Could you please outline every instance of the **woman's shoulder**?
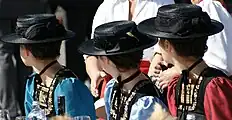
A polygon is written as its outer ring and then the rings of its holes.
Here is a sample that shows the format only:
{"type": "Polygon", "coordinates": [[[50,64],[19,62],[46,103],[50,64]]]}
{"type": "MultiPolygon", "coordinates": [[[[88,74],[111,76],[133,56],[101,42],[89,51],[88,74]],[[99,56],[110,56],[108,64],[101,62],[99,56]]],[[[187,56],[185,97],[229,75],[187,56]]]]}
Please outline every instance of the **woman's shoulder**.
{"type": "Polygon", "coordinates": [[[86,87],[86,86],[83,81],[82,81],[77,77],[79,76],[77,76],[70,70],[66,68],[65,68],[61,70],[56,73],[54,79],[56,80],[57,84],[61,86],[65,86],[70,87],[70,86],[77,87],[81,89],[81,88],[86,87]]]}
{"type": "Polygon", "coordinates": [[[111,99],[111,94],[114,86],[116,82],[116,80],[114,78],[110,80],[106,85],[106,87],[104,93],[104,98],[107,99],[111,99]]]}
{"type": "Polygon", "coordinates": [[[31,85],[34,86],[34,81],[36,73],[32,73],[31,75],[27,76],[26,81],[26,87],[31,86],[31,85]]]}
{"type": "Polygon", "coordinates": [[[232,91],[232,81],[229,77],[221,76],[217,76],[219,77],[215,77],[210,80],[207,86],[207,88],[214,89],[214,88],[219,89],[220,88],[221,89],[226,88],[230,88],[232,91]]]}
{"type": "Polygon", "coordinates": [[[154,111],[154,106],[155,104],[159,104],[162,108],[166,110],[167,108],[164,104],[159,98],[151,96],[144,96],[140,98],[139,98],[137,102],[135,102],[132,106],[130,117],[130,118],[134,120],[137,119],[148,119],[155,110],[154,111]]]}
{"type": "Polygon", "coordinates": [[[83,90],[81,91],[85,90],[88,90],[88,87],[83,83],[85,82],[80,80],[80,79],[73,77],[65,77],[67,78],[62,78],[64,79],[57,81],[59,82],[57,86],[59,86],[63,88],[76,89],[83,90]]]}

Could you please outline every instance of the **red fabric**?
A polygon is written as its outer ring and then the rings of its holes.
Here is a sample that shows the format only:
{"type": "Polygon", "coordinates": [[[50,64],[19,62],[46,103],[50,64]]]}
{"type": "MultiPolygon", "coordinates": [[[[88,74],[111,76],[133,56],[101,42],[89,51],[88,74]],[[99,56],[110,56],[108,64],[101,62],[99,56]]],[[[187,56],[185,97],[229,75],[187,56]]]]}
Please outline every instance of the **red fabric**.
{"type": "Polygon", "coordinates": [[[179,76],[175,76],[171,82],[170,80],[170,84],[169,82],[168,87],[167,98],[169,110],[171,114],[171,115],[176,117],[177,115],[177,108],[175,104],[175,93],[176,85],[180,76],[178,75],[179,76]]]}
{"type": "Polygon", "coordinates": [[[112,79],[113,78],[109,75],[107,75],[104,79],[101,90],[100,94],[100,98],[104,98],[104,93],[106,85],[108,82],[108,81],[112,79]]]}
{"type": "Polygon", "coordinates": [[[140,71],[146,74],[148,74],[149,69],[150,65],[150,61],[146,60],[142,60],[140,64],[140,71]]]}
{"type": "Polygon", "coordinates": [[[231,95],[232,89],[232,81],[225,78],[220,77],[212,79],[208,85],[207,85],[204,98],[204,104],[205,112],[207,120],[231,120],[232,118],[232,93],[231,95]]]}
{"type": "MultiPolygon", "coordinates": [[[[232,81],[230,80],[226,80],[226,78],[218,77],[213,79],[208,83],[208,84],[206,88],[204,99],[204,106],[206,118],[208,120],[228,120],[232,119],[232,93],[231,95],[232,89],[232,81]]],[[[168,87],[167,100],[168,98],[168,106],[171,114],[176,117],[177,115],[177,108],[175,105],[175,90],[177,82],[179,77],[175,77],[169,84],[168,87]]]]}
{"type": "Polygon", "coordinates": [[[98,120],[106,120],[103,118],[98,118],[98,120]]]}

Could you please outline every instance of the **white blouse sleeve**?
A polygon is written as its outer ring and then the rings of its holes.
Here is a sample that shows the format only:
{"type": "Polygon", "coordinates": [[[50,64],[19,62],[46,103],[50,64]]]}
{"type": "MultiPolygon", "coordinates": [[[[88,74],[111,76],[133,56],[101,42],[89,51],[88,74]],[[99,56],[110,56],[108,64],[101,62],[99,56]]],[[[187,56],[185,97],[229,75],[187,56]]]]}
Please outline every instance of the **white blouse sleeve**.
{"type": "Polygon", "coordinates": [[[103,2],[98,8],[95,14],[92,25],[92,29],[91,38],[93,38],[95,28],[100,25],[105,23],[106,21],[106,16],[107,18],[106,14],[107,16],[106,11],[107,13],[107,7],[105,2],[103,2]]]}
{"type": "MultiPolygon", "coordinates": [[[[107,8],[105,4],[105,2],[103,2],[98,8],[96,12],[93,20],[92,27],[91,37],[92,39],[94,35],[94,31],[96,27],[106,22],[106,16],[107,18],[106,13],[107,9],[106,11],[107,8]]],[[[85,61],[87,59],[88,55],[83,55],[85,61]]]]}

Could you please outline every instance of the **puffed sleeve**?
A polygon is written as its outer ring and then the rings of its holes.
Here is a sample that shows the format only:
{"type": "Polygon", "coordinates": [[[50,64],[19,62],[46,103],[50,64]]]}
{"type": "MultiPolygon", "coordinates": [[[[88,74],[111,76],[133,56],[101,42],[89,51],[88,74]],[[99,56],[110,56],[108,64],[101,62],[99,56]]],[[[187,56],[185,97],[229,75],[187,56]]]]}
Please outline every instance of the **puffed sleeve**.
{"type": "Polygon", "coordinates": [[[227,79],[222,77],[219,77],[212,79],[208,84],[205,91],[204,101],[204,105],[205,113],[207,120],[231,120],[232,118],[232,93],[231,95],[232,89],[232,80],[227,79]]]}
{"type": "Polygon", "coordinates": [[[54,100],[56,113],[58,113],[58,106],[57,102],[58,96],[63,95],[65,96],[65,111],[67,115],[72,117],[77,116],[86,115],[91,117],[91,119],[95,120],[96,118],[96,117],[93,98],[88,88],[79,80],[75,78],[67,78],[63,80],[62,81],[62,82],[58,84],[55,90],[54,96],[54,100]]]}
{"type": "Polygon", "coordinates": [[[105,107],[107,118],[109,120],[110,112],[111,97],[113,87],[115,83],[115,80],[113,79],[109,81],[106,86],[104,94],[105,106],[105,107]]]}
{"type": "MultiPolygon", "coordinates": [[[[29,77],[27,80],[25,90],[24,106],[26,117],[28,115],[32,108],[32,103],[34,100],[33,96],[34,94],[34,77],[29,77]]],[[[32,76],[35,74],[33,73],[31,76],[32,76]]]]}
{"type": "Polygon", "coordinates": [[[165,110],[166,108],[166,107],[162,101],[155,97],[151,96],[145,96],[140,98],[139,98],[137,102],[133,105],[132,106],[131,112],[130,115],[130,120],[148,120],[152,113],[155,112],[154,107],[155,104],[157,103],[161,105],[165,110]]]}

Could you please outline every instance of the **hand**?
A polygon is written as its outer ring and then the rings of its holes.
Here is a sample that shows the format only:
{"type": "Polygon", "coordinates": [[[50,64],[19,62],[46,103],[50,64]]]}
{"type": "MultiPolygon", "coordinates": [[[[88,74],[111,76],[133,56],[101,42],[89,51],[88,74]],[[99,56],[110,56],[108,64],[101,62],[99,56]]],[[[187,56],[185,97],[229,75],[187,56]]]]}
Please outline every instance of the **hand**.
{"type": "Polygon", "coordinates": [[[155,66],[153,70],[152,68],[152,75],[150,75],[150,76],[152,80],[159,89],[162,89],[161,84],[161,82],[163,87],[164,84],[164,87],[167,86],[168,82],[167,81],[163,81],[163,80],[164,79],[160,80],[160,75],[162,78],[161,72],[162,74],[163,70],[167,70],[167,63],[163,61],[159,62],[158,62],[156,66],[155,66]]]}
{"type": "Polygon", "coordinates": [[[158,65],[163,61],[163,60],[161,55],[157,54],[153,57],[153,58],[151,62],[151,64],[149,68],[148,75],[149,76],[155,77],[156,76],[157,78],[161,70],[161,66],[158,65]]]}
{"type": "Polygon", "coordinates": [[[166,88],[171,80],[172,80],[173,77],[178,74],[178,73],[175,68],[176,67],[173,67],[169,68],[167,70],[161,71],[157,80],[158,84],[158,86],[162,89],[166,88]]]}
{"type": "Polygon", "coordinates": [[[106,75],[106,73],[102,71],[101,72],[101,68],[98,63],[97,58],[93,56],[88,56],[90,57],[86,58],[85,64],[86,62],[86,70],[90,78],[91,82],[91,89],[90,89],[93,96],[97,97],[98,95],[99,97],[98,87],[101,82],[106,75]]]}

